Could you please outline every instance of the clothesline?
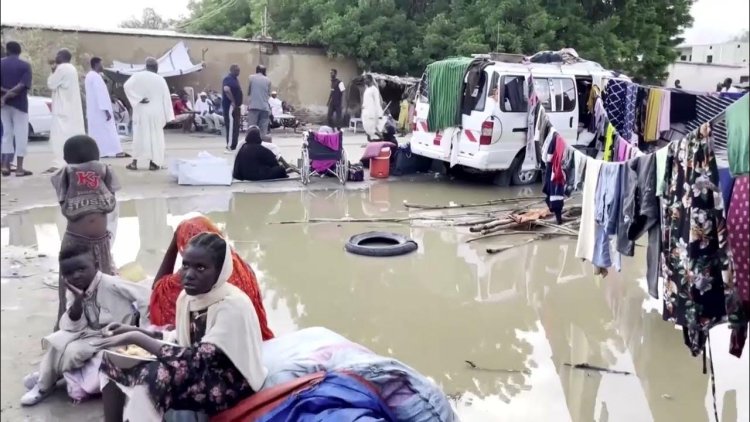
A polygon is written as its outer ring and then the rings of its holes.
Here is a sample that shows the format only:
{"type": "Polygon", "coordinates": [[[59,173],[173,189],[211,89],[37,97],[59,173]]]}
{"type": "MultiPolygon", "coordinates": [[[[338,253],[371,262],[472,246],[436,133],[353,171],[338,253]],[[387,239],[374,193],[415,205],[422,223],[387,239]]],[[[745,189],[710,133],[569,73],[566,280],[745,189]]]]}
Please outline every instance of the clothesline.
{"type": "MultiPolygon", "coordinates": [[[[700,127],[707,123],[712,125],[726,116],[726,111],[736,104],[733,103],[706,121],[701,123],[698,128],[697,128],[685,135],[686,136],[690,133],[697,132],[700,128],[700,127]]],[[[641,153],[638,155],[645,155],[654,154],[663,148],[668,148],[675,140],[671,140],[667,145],[647,153],[641,153]]],[[[623,137],[614,127],[614,134],[613,136],[625,141],[629,144],[632,145],[629,139],[623,137]]],[[[561,136],[566,149],[573,149],[574,152],[581,153],[578,149],[572,146],[561,136]]],[[[665,89],[667,88],[652,87],[631,82],[633,85],[649,89],[665,89]]],[[[533,77],[530,77],[530,89],[532,95],[538,98],[533,87],[533,77]]],[[[612,162],[591,157],[593,159],[613,164],[623,164],[628,161],[620,162],[612,162]]],[[[551,123],[545,113],[544,117],[555,132],[559,132],[551,123]]],[[[595,95],[595,105],[602,99],[601,95],[595,95]]],[[[611,124],[611,120],[604,110],[606,120],[611,124]]],[[[534,123],[533,126],[536,128],[538,124],[534,123]]],[[[536,118],[530,121],[536,122],[536,118]]],[[[683,138],[678,141],[682,141],[684,137],[683,138]]]]}

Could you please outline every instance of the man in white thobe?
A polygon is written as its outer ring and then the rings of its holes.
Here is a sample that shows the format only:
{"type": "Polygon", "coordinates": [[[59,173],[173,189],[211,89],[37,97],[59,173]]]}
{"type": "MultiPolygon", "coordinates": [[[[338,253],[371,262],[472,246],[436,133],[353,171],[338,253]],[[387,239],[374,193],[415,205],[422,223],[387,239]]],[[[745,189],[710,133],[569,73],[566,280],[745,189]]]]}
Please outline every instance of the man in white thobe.
{"type": "Polygon", "coordinates": [[[76,68],[71,63],[72,55],[68,49],[61,49],[57,54],[52,69],[52,74],[48,77],[47,84],[52,93],[52,117],[49,142],[52,147],[55,161],[52,170],[53,171],[65,164],[63,151],[65,142],[72,136],[86,134],[84,122],[78,73],[76,68]]]}
{"type": "Polygon", "coordinates": [[[378,127],[380,119],[383,115],[382,99],[379,90],[372,76],[366,75],[365,80],[366,88],[363,95],[362,106],[362,111],[361,115],[363,127],[367,135],[368,141],[379,138],[378,132],[383,129],[378,127]]]}
{"type": "Polygon", "coordinates": [[[158,61],[150,56],[146,61],[146,70],[138,72],[129,78],[124,85],[124,90],[133,109],[133,160],[126,168],[130,170],[137,170],[137,160],[149,161],[149,170],[160,170],[165,163],[165,151],[164,128],[167,123],[175,119],[168,85],[164,78],[158,74],[158,61]]]}
{"type": "Polygon", "coordinates": [[[107,87],[101,75],[103,70],[101,57],[93,57],[90,62],[91,69],[87,74],[85,80],[86,108],[86,115],[88,123],[88,135],[96,141],[101,157],[125,157],[115,123],[114,114],[112,108],[112,104],[107,87]]]}
{"type": "Polygon", "coordinates": [[[208,132],[220,133],[223,125],[223,117],[215,112],[213,104],[208,98],[207,93],[201,92],[197,101],[196,102],[194,110],[196,112],[195,121],[197,125],[205,125],[208,132]]]}

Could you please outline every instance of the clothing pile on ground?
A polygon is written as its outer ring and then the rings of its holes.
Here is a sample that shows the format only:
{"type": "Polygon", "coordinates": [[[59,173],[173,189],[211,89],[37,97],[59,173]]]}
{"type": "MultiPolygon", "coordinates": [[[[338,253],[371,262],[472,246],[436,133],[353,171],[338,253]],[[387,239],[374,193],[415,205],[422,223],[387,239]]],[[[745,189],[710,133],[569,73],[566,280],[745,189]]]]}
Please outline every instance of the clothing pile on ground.
{"type": "Polygon", "coordinates": [[[439,387],[413,369],[395,359],[377,355],[365,348],[325,328],[314,327],[305,329],[264,342],[262,348],[263,363],[268,370],[268,375],[260,392],[231,409],[213,418],[214,422],[234,420],[246,420],[251,415],[261,416],[258,420],[306,420],[305,415],[319,415],[324,409],[330,420],[371,420],[427,422],[451,422],[458,419],[439,387]],[[263,395],[265,391],[275,392],[274,398],[263,395]],[[268,413],[257,414],[259,408],[268,413]],[[269,401],[277,404],[268,408],[269,401]],[[300,380],[305,380],[300,387],[300,380]]]}
{"type": "MultiPolygon", "coordinates": [[[[663,318],[682,327],[685,342],[694,356],[704,353],[710,328],[727,321],[732,331],[730,353],[740,357],[747,336],[750,299],[748,176],[750,141],[748,94],[741,97],[710,94],[696,95],[693,104],[705,104],[690,111],[673,97],[685,93],[645,87],[623,80],[611,80],[601,95],[593,91],[591,129],[604,160],[592,158],[569,146],[550,123],[541,106],[528,121],[532,147],[545,152],[544,190],[550,210],[559,214],[564,198],[574,190],[582,191],[582,211],[576,256],[592,262],[596,274],[606,275],[610,267],[620,270],[620,255],[633,256],[635,241],[648,233],[647,262],[647,280],[649,295],[659,298],[659,280],[662,279],[663,318]],[[654,150],[658,139],[662,139],[675,120],[680,120],[693,130],[647,154],[641,150],[654,150]],[[727,148],[728,169],[718,169],[716,153],[727,148]],[[716,103],[726,104],[725,109],[714,109],[716,103]],[[700,126],[691,126],[694,120],[702,120],[700,126]],[[725,138],[717,146],[716,135],[725,138]],[[707,109],[716,110],[712,115],[705,114],[707,109]]],[[[529,101],[533,101],[535,94],[531,91],[529,101]]]]}

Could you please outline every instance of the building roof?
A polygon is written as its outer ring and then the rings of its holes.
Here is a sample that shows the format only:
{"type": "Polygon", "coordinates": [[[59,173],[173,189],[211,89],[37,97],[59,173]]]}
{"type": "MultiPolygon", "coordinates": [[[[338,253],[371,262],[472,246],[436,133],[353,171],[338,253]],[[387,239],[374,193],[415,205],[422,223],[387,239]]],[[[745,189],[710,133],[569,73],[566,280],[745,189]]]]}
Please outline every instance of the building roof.
{"type": "Polygon", "coordinates": [[[74,26],[50,25],[19,23],[12,23],[2,22],[0,25],[1,28],[33,29],[66,32],[95,33],[93,34],[112,34],[153,37],[161,37],[185,39],[198,39],[224,41],[245,42],[263,44],[269,44],[318,48],[321,46],[302,43],[297,43],[273,40],[259,40],[228,36],[209,35],[184,33],[171,30],[162,30],[131,28],[112,28],[108,29],[94,28],[86,28],[74,26]]]}
{"type": "Polygon", "coordinates": [[[681,44],[675,47],[679,49],[696,47],[705,46],[718,46],[725,45],[744,44],[748,44],[748,41],[740,41],[730,40],[728,41],[719,42],[713,43],[689,44],[681,44]]]}

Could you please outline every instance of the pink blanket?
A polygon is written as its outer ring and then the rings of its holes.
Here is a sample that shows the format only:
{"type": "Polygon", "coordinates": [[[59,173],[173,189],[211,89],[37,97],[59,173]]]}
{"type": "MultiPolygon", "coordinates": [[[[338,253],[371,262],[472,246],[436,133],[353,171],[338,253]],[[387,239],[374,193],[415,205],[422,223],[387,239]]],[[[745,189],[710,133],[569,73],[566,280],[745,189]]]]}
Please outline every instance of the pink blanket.
{"type": "Polygon", "coordinates": [[[382,141],[377,142],[372,142],[368,143],[362,156],[360,160],[365,160],[373,158],[378,156],[382,148],[389,147],[389,148],[397,146],[391,142],[382,141]]]}
{"type": "MultiPolygon", "coordinates": [[[[326,133],[314,133],[315,140],[319,143],[335,151],[339,149],[340,143],[340,135],[337,133],[330,134],[326,133]]],[[[311,160],[312,169],[321,174],[332,168],[336,164],[336,160],[311,160]]]]}

